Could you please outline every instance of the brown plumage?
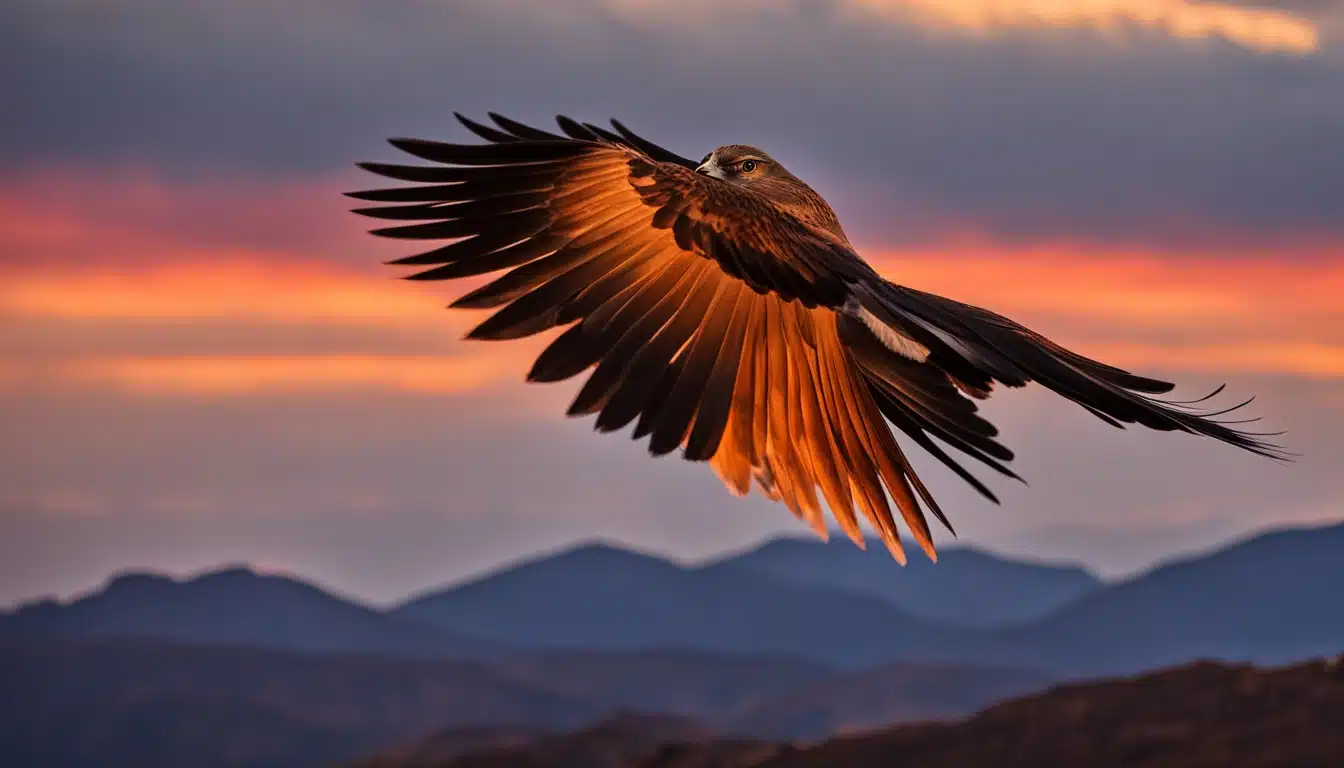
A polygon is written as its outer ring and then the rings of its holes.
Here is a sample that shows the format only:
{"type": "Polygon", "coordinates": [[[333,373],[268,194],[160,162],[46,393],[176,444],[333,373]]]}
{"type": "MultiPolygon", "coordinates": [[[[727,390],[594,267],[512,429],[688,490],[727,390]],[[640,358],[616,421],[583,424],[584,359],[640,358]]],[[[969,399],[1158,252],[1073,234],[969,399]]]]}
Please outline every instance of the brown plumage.
{"type": "Polygon", "coordinates": [[[495,310],[468,338],[504,341],[566,326],[534,363],[528,380],[551,383],[590,371],[568,414],[596,416],[596,429],[610,432],[631,425],[655,456],[681,449],[686,459],[709,462],[733,493],[746,494],[753,482],[826,537],[822,500],[846,533],[862,547],[858,513],[877,530],[896,560],[905,560],[890,504],[931,559],[936,555],[924,511],[952,527],[894,439],[889,422],[993,501],[994,495],[931,437],[1007,476],[1012,456],[974,405],[997,383],[1016,388],[1034,380],[1118,427],[1125,423],[1208,436],[1265,456],[1284,458],[1280,449],[1213,417],[1223,414],[1153,397],[1173,386],[1092,361],[992,312],[887,282],[858,256],[828,203],[771,157],[750,145],[726,145],[695,164],[612,123],[614,131],[559,117],[560,135],[492,115],[493,127],[458,118],[486,144],[466,145],[395,139],[393,145],[433,165],[362,164],[368,171],[416,185],[351,193],[356,199],[391,204],[356,210],[363,215],[404,222],[373,233],[398,239],[452,241],[393,264],[430,267],[409,277],[428,281],[504,272],[452,306],[495,310]]]}

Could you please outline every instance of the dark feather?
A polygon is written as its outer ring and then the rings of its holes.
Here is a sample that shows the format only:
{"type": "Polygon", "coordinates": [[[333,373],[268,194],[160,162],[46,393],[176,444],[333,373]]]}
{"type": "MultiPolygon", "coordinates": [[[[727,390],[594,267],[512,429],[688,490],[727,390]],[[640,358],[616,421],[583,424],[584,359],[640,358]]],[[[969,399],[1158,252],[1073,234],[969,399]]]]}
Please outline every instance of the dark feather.
{"type": "Polygon", "coordinates": [[[650,441],[649,448],[654,455],[666,454],[679,447],[686,438],[708,380],[721,349],[742,288],[739,282],[725,280],[720,282],[719,290],[696,334],[687,345],[685,363],[664,407],[650,441]]]}
{"type": "Polygon", "coordinates": [[[735,309],[727,321],[728,327],[713,367],[706,381],[684,454],[685,459],[693,461],[706,461],[713,457],[718,448],[728,421],[735,386],[742,359],[747,320],[758,297],[752,292],[739,287],[735,309]]]}
{"type": "Polygon", "coordinates": [[[449,239],[504,231],[517,233],[519,237],[530,237],[543,229],[550,223],[551,215],[545,209],[533,208],[497,216],[466,220],[451,220],[370,230],[376,236],[404,239],[449,239]]]}
{"type": "Polygon", "coordinates": [[[448,164],[475,166],[549,162],[574,157],[590,150],[591,146],[584,143],[566,140],[556,141],[525,141],[495,144],[478,144],[466,145],[410,138],[388,139],[392,145],[403,151],[426,160],[448,164]]]}
{"type": "Polygon", "coordinates": [[[676,164],[693,171],[699,165],[695,162],[679,155],[635,134],[614,118],[610,122],[617,132],[632,145],[656,161],[676,164]]]}
{"type": "MultiPolygon", "coordinates": [[[[389,261],[388,265],[432,265],[453,263],[457,261],[476,258],[495,251],[517,241],[518,237],[511,233],[506,232],[473,236],[421,253],[389,261]]],[[[545,236],[542,232],[538,237],[545,236]]]]}
{"type": "Polygon", "coordinates": [[[539,235],[474,258],[463,259],[429,270],[409,275],[407,279],[424,281],[450,279],[487,274],[523,264],[553,252],[564,240],[553,236],[539,235]]]}
{"type": "Polygon", "coordinates": [[[591,141],[595,142],[600,140],[599,136],[585,126],[563,115],[556,116],[557,123],[564,134],[573,139],[584,141],[591,141]]]}
{"type": "Polygon", "coordinates": [[[493,112],[489,112],[488,116],[498,126],[516,137],[524,139],[545,141],[554,140],[564,140],[563,136],[558,135],[520,123],[493,112]]]}
{"type": "Polygon", "coordinates": [[[463,126],[476,135],[488,141],[499,143],[518,141],[518,137],[481,124],[466,117],[454,111],[454,116],[463,126]]]}

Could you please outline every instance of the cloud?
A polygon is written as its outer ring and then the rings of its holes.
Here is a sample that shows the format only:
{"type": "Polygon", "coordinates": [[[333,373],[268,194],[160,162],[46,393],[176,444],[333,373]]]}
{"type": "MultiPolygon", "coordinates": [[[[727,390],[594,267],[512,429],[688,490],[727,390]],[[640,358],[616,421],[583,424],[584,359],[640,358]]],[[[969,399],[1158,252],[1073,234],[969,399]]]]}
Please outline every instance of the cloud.
{"type": "MultiPolygon", "coordinates": [[[[1218,236],[1268,243],[1340,232],[1344,169],[1336,141],[1344,130],[1344,57],[1324,30],[1315,55],[1271,57],[1226,41],[1226,29],[1209,27],[1212,38],[1192,42],[1159,31],[1184,12],[1247,20],[1248,35],[1278,19],[1323,25],[1340,16],[1337,6],[1318,8],[1144,0],[1049,4],[1092,10],[1061,26],[1021,25],[1044,0],[1000,3],[1007,20],[991,34],[957,32],[945,18],[931,28],[903,2],[892,23],[861,23],[865,12],[836,0],[746,6],[716,12],[658,2],[616,7],[594,0],[566,4],[562,15],[537,2],[386,2],[293,0],[287,4],[132,0],[101,4],[21,0],[0,10],[0,24],[12,37],[0,50],[0,66],[19,75],[0,84],[4,101],[26,105],[19,119],[0,123],[0,168],[16,169],[62,162],[89,167],[142,167],[179,177],[347,173],[353,160],[387,158],[381,139],[388,135],[460,136],[450,112],[500,111],[537,122],[563,111],[588,120],[614,115],[693,157],[725,142],[745,140],[765,146],[841,206],[851,230],[883,241],[926,242],[952,223],[1004,237],[1077,236],[1148,245],[1213,245],[1218,236]],[[1115,17],[1128,29],[1149,5],[1166,10],[1119,46],[1106,44],[1092,20],[1115,17]],[[684,23],[663,25],[659,9],[668,9],[684,23]]],[[[220,208],[212,216],[224,228],[236,212],[220,208]]]]}
{"type": "MultiPolygon", "coordinates": [[[[143,395],[244,396],[328,390],[466,393],[521,379],[549,336],[509,344],[460,341],[485,313],[444,310],[447,299],[477,284],[411,283],[390,279],[402,271],[375,263],[401,252],[378,247],[342,209],[316,209],[312,201],[336,198],[334,182],[175,182],[132,175],[120,187],[116,180],[64,170],[0,188],[0,248],[14,255],[0,283],[0,388],[99,391],[109,387],[143,395]],[[68,201],[28,217],[25,201],[46,198],[68,201]],[[222,208],[241,211],[231,227],[223,227],[208,214],[222,208]],[[292,232],[275,225],[287,219],[306,223],[292,232]],[[359,263],[357,242],[376,250],[359,263]]],[[[1233,253],[1163,252],[1070,241],[1018,244],[950,233],[941,245],[926,248],[864,247],[873,264],[892,280],[995,309],[1084,352],[1140,370],[1344,377],[1344,266],[1328,243],[1286,252],[1249,249],[1233,253]]]]}
{"type": "Polygon", "coordinates": [[[511,372],[496,358],[477,356],[458,358],[403,357],[384,355],[370,357],[307,355],[295,357],[235,357],[215,355],[204,357],[149,358],[97,358],[21,368],[7,376],[12,384],[102,389],[113,388],[148,395],[183,394],[205,396],[253,395],[276,391],[314,392],[332,388],[424,392],[447,395],[478,390],[511,372]]]}
{"type": "MultiPolygon", "coordinates": [[[[1041,32],[1088,30],[1104,33],[1103,42],[1123,41],[1132,30],[1142,30],[1180,40],[1199,41],[1217,39],[1260,53],[1312,54],[1320,50],[1319,14],[1331,7],[1290,9],[1267,3],[1210,2],[1197,0],[842,0],[809,4],[795,0],[740,0],[732,4],[704,0],[606,0],[602,7],[618,19],[673,26],[680,30],[702,35],[731,34],[754,17],[770,19],[806,17],[809,9],[812,21],[858,25],[884,23],[903,28],[914,26],[965,33],[983,37],[1025,30],[1041,32]]],[[[504,4],[516,13],[525,8],[558,25],[572,24],[572,15],[547,12],[550,3],[522,1],[504,4]]]]}
{"type": "Polygon", "coordinates": [[[881,18],[913,18],[924,22],[987,35],[1003,29],[1085,27],[1118,34],[1131,27],[1147,28],[1180,39],[1198,40],[1219,38],[1257,52],[1314,53],[1319,47],[1319,29],[1311,19],[1282,10],[1186,0],[849,0],[850,5],[881,18]]]}

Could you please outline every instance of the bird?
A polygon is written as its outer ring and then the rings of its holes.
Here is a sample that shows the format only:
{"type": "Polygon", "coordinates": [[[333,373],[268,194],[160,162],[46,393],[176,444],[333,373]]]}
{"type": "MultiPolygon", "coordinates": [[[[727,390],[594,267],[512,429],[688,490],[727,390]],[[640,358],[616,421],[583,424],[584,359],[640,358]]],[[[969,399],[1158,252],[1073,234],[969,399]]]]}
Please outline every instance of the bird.
{"type": "Polygon", "coordinates": [[[995,504],[999,498],[961,463],[969,458],[1006,477],[1022,480],[1008,465],[1014,457],[976,405],[999,387],[1018,388],[1035,381],[1117,428],[1127,424],[1205,436],[1275,460],[1290,460],[1286,450],[1266,439],[1282,433],[1250,432],[1239,426],[1256,419],[1219,419],[1251,401],[1214,411],[1203,405],[1225,387],[1197,400],[1164,400],[1174,384],[1135,374],[1082,356],[997,313],[886,280],[857,253],[830,204],[771,155],[751,145],[724,144],[695,162],[642,137],[613,118],[609,128],[558,116],[556,133],[489,112],[490,125],[454,113],[476,143],[389,138],[392,145],[423,164],[358,163],[361,169],[402,184],[345,194],[368,204],[353,211],[386,223],[371,234],[432,245],[429,250],[387,262],[415,269],[407,279],[429,281],[493,276],[451,303],[452,308],[494,311],[465,336],[474,340],[514,340],[561,328],[526,374],[529,382],[557,382],[588,374],[567,412],[569,416],[595,416],[594,429],[608,433],[629,427],[655,457],[680,451],[685,460],[708,463],[733,495],[746,495],[753,488],[785,506],[823,539],[829,537],[823,502],[842,531],[862,548],[861,515],[901,565],[907,560],[892,506],[927,557],[938,558],[927,513],[955,536],[955,529],[902,450],[893,428],[995,504]]]}

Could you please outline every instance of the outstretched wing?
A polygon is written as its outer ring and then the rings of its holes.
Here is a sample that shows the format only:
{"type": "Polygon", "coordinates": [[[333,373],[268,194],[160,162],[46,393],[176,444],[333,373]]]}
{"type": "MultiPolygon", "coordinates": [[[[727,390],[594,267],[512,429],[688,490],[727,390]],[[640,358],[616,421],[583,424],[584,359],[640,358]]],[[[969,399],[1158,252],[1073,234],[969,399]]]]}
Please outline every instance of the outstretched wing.
{"type": "Polygon", "coordinates": [[[649,437],[649,451],[658,456],[680,448],[687,460],[708,460],[732,491],[746,493],[752,480],[826,536],[818,489],[844,530],[862,545],[856,510],[868,518],[898,559],[904,559],[887,494],[931,558],[934,546],[917,496],[942,517],[894,440],[864,374],[842,338],[865,333],[843,313],[855,281],[879,279],[844,242],[779,210],[759,194],[692,172],[692,164],[617,125],[615,133],[561,119],[561,136],[495,117],[493,126],[462,122],[488,144],[462,145],[395,139],[394,146],[437,165],[362,164],[372,172],[416,185],[351,193],[357,199],[388,204],[357,210],[364,215],[402,222],[374,233],[398,239],[452,241],[393,263],[426,267],[411,279],[454,279],[503,271],[501,276],[459,298],[452,306],[497,310],[469,333],[469,339],[514,339],[568,325],[536,359],[529,380],[557,381],[590,372],[568,413],[596,415],[597,429],[610,432],[635,422],[635,438],[649,437]]]}
{"type": "Polygon", "coordinates": [[[392,263],[424,267],[410,279],[438,280],[504,273],[453,302],[455,307],[496,310],[468,338],[509,340],[567,326],[538,357],[529,374],[530,381],[558,381],[589,372],[569,415],[596,414],[596,429],[610,432],[632,424],[656,456],[681,448],[685,459],[709,462],[732,491],[746,494],[752,480],[826,537],[821,498],[850,537],[862,547],[857,512],[869,519],[897,560],[905,561],[887,495],[930,558],[934,551],[924,511],[948,521],[894,440],[888,421],[991,499],[992,493],[941,447],[943,443],[1009,477],[1012,453],[996,441],[997,429],[978,415],[974,399],[987,397],[994,382],[1016,387],[1035,380],[1109,421],[1207,435],[1263,455],[1282,458],[1283,451],[1191,404],[1157,399],[1172,386],[1084,358],[997,314],[883,281],[842,239],[791,216],[752,190],[693,173],[694,163],[613,123],[614,131],[560,117],[560,135],[491,115],[494,127],[458,118],[487,144],[465,145],[394,139],[393,145],[434,165],[361,164],[369,171],[414,185],[350,193],[358,199],[385,204],[356,212],[405,223],[373,231],[386,237],[450,242],[392,263]]]}
{"type": "Polygon", "coordinates": [[[1213,438],[1263,456],[1285,461],[1292,455],[1264,439],[1280,433],[1249,432],[1236,427],[1258,419],[1226,420],[1217,419],[1250,403],[1253,397],[1233,406],[1216,410],[1199,407],[1223,390],[1221,386],[1205,397],[1191,401],[1173,401],[1156,397],[1173,389],[1173,383],[1144,377],[1086,358],[1013,321],[991,311],[884,281],[880,284],[863,286],[864,303],[887,322],[931,349],[927,363],[942,368],[967,391],[985,395],[995,381],[1015,388],[1034,381],[1078,404],[1111,425],[1137,424],[1161,431],[1181,431],[1213,438]]]}

